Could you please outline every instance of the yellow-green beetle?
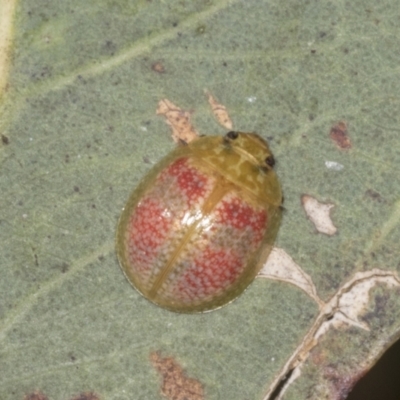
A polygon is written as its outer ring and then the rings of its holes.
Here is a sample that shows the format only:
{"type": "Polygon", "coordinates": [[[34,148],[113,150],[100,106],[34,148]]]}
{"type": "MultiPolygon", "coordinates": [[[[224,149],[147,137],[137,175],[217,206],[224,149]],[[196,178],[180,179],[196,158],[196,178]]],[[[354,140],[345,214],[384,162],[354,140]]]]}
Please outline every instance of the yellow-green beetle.
{"type": "Polygon", "coordinates": [[[268,257],[280,223],[282,196],[279,182],[273,169],[274,159],[265,140],[256,134],[230,131],[224,136],[211,136],[201,137],[186,145],[179,147],[153,168],[131,195],[121,215],[117,233],[117,254],[123,270],[128,279],[143,296],[160,306],[178,312],[203,312],[218,308],[236,298],[253,280],[268,257]]]}

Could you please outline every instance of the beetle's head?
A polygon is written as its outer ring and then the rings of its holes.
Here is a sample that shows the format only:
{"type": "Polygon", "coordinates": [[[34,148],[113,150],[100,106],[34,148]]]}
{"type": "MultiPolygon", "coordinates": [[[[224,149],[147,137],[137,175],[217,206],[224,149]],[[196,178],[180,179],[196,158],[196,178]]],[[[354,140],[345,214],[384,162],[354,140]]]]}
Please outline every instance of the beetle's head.
{"type": "Polygon", "coordinates": [[[266,171],[271,169],[275,166],[275,161],[273,156],[266,141],[256,133],[248,133],[233,131],[229,131],[224,138],[224,143],[230,146],[234,152],[239,154],[253,164],[266,171]]]}

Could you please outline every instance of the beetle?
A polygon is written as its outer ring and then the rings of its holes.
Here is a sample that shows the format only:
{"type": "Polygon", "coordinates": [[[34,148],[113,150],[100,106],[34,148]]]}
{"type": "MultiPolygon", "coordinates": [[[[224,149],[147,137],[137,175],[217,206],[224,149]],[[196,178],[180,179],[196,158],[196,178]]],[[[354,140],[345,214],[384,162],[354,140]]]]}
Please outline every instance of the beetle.
{"type": "Polygon", "coordinates": [[[131,194],[123,210],[118,224],[116,240],[117,254],[122,270],[131,284],[147,299],[160,306],[173,311],[189,313],[210,311],[230,302],[242,293],[255,277],[270,253],[281,221],[282,197],[280,185],[274,170],[274,158],[265,140],[257,134],[231,131],[224,136],[203,136],[187,144],[179,146],[154,167],[131,194]]]}

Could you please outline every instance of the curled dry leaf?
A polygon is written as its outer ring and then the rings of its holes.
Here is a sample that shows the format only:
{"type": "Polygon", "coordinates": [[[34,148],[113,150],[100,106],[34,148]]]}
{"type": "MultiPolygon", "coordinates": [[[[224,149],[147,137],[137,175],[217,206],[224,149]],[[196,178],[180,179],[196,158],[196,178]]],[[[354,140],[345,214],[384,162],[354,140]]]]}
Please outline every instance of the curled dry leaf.
{"type": "Polygon", "coordinates": [[[384,284],[389,288],[393,288],[400,285],[399,278],[392,273],[375,269],[370,271],[360,272],[356,273],[350,281],[344,284],[336,296],[333,297],[327,305],[327,309],[331,308],[335,311],[332,318],[327,321],[322,325],[320,330],[316,334],[316,339],[323,334],[332,326],[336,328],[340,328],[345,325],[350,325],[369,330],[368,325],[358,320],[358,318],[366,308],[369,302],[369,291],[378,284],[384,284]]]}
{"type": "Polygon", "coordinates": [[[229,130],[233,129],[233,124],[225,106],[217,102],[217,100],[207,91],[205,91],[206,94],[208,98],[208,101],[217,120],[222,126],[229,130]]]}
{"type": "Polygon", "coordinates": [[[330,217],[330,212],[334,205],[335,204],[325,204],[320,202],[314,198],[308,195],[303,195],[301,199],[303,207],[308,217],[314,225],[317,231],[330,236],[335,234],[337,232],[337,228],[334,225],[330,217]]]}
{"type": "Polygon", "coordinates": [[[157,115],[164,115],[167,120],[167,124],[171,126],[172,130],[172,137],[175,142],[183,142],[188,143],[198,137],[198,133],[191,123],[191,114],[187,111],[181,109],[167,99],[163,99],[159,101],[157,111],[156,110],[157,115]]]}
{"type": "Polygon", "coordinates": [[[344,329],[349,326],[353,326],[362,329],[369,330],[368,325],[358,320],[366,308],[370,300],[369,295],[370,290],[379,284],[384,284],[389,288],[400,287],[400,279],[395,272],[376,269],[356,273],[353,278],[344,284],[328,302],[320,307],[320,311],[312,326],[306,335],[303,341],[294,352],[283,368],[274,380],[263,400],[270,400],[271,393],[276,393],[277,387],[281,386],[279,392],[275,398],[275,400],[281,399],[288,388],[297,378],[301,376],[301,369],[308,358],[312,349],[316,347],[323,336],[333,328],[338,329],[344,329]]]}

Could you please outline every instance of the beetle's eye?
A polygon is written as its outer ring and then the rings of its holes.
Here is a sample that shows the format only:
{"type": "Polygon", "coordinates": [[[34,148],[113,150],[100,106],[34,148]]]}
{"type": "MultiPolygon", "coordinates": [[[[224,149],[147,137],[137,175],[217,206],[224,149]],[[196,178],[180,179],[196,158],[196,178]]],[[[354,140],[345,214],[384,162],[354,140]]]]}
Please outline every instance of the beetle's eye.
{"type": "Polygon", "coordinates": [[[226,136],[227,138],[235,140],[233,139],[236,139],[239,135],[239,133],[235,131],[231,131],[227,133],[226,136]]]}
{"type": "Polygon", "coordinates": [[[272,155],[268,155],[270,156],[266,157],[265,162],[269,167],[273,168],[275,164],[275,160],[273,156],[272,155]]]}

